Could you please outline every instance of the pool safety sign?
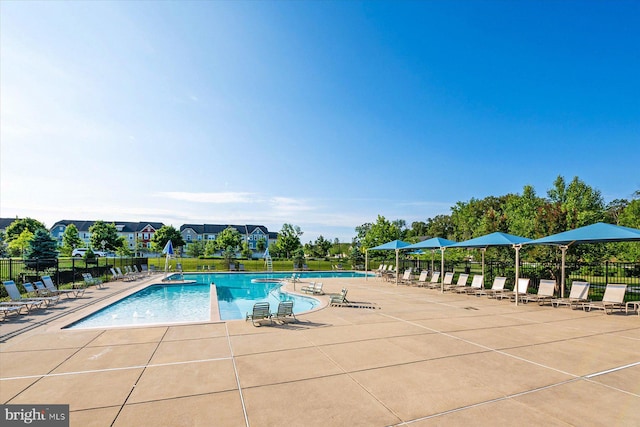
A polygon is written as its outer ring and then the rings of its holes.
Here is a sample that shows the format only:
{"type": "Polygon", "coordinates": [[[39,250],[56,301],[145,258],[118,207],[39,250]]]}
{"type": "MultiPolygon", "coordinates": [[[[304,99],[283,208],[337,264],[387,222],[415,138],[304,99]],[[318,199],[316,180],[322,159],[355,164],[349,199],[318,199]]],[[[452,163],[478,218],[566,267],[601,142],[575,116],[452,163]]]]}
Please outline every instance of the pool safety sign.
{"type": "Polygon", "coordinates": [[[0,421],[2,426],[23,426],[46,427],[69,427],[69,405],[50,405],[10,404],[8,405],[0,405],[0,421]]]}

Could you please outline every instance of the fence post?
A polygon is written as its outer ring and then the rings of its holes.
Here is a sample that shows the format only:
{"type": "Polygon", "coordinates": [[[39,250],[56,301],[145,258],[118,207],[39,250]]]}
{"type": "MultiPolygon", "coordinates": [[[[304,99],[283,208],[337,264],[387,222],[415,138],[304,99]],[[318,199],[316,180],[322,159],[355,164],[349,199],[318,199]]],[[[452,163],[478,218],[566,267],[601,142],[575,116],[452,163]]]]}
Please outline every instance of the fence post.
{"type": "Polygon", "coordinates": [[[605,285],[609,283],[609,278],[608,280],[609,272],[609,263],[608,259],[605,263],[605,285]]]}

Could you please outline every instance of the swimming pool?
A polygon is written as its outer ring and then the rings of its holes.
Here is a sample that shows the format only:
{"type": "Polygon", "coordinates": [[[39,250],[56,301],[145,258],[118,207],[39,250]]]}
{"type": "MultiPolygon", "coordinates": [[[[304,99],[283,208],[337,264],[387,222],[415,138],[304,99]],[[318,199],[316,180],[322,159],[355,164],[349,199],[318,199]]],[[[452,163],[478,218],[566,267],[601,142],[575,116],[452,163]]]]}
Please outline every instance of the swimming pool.
{"type": "MultiPolygon", "coordinates": [[[[281,301],[294,300],[294,313],[309,311],[318,306],[318,301],[313,298],[280,292],[281,283],[274,280],[292,277],[290,273],[222,273],[200,274],[185,273],[184,275],[175,274],[169,277],[168,282],[151,285],[108,306],[68,326],[74,329],[104,327],[131,326],[207,321],[211,320],[211,295],[217,295],[218,311],[221,320],[232,320],[243,319],[257,301],[268,301],[275,311],[277,304],[281,301]],[[194,283],[187,284],[169,282],[183,279],[194,283]],[[215,289],[213,293],[211,284],[215,284],[215,289]]],[[[305,272],[300,274],[302,279],[333,277],[364,277],[364,273],[344,272],[305,272]]]]}

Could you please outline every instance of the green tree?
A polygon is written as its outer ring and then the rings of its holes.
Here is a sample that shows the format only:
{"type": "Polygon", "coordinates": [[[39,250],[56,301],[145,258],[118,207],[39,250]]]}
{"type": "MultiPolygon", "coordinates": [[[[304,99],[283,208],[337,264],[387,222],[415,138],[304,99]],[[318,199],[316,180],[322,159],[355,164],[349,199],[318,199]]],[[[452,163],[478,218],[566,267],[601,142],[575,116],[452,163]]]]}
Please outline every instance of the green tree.
{"type": "Polygon", "coordinates": [[[89,240],[90,246],[93,250],[99,250],[116,251],[122,244],[120,237],[114,223],[106,223],[100,220],[94,223],[89,229],[91,235],[89,240]]]}
{"type": "Polygon", "coordinates": [[[205,245],[203,241],[204,247],[204,255],[207,257],[213,257],[218,250],[218,248],[215,240],[208,240],[205,245]]]}
{"type": "Polygon", "coordinates": [[[523,189],[522,195],[510,195],[507,199],[504,208],[504,212],[506,217],[506,221],[508,225],[508,232],[515,235],[531,238],[535,238],[536,220],[536,216],[540,207],[544,205],[545,201],[537,196],[533,187],[527,184],[523,189]]]}
{"type": "Polygon", "coordinates": [[[410,239],[413,241],[419,241],[419,238],[423,237],[428,236],[428,227],[426,222],[420,221],[415,221],[411,223],[411,227],[406,234],[406,238],[410,239]]]}
{"type": "Polygon", "coordinates": [[[235,257],[235,252],[234,248],[230,247],[227,248],[227,249],[223,251],[222,255],[223,255],[224,262],[226,263],[227,267],[228,268],[229,268],[231,263],[234,261],[235,257]]]}
{"type": "MultiPolygon", "coordinates": [[[[620,225],[633,228],[640,229],[640,199],[633,199],[624,209],[619,216],[620,225]]],[[[640,243],[636,242],[626,242],[613,245],[614,252],[621,261],[632,262],[640,262],[640,243]]],[[[635,195],[640,196],[640,193],[635,195]]]]}
{"type": "Polygon", "coordinates": [[[132,251],[130,250],[129,246],[126,241],[122,236],[121,238],[121,246],[116,249],[116,253],[117,255],[127,257],[133,255],[132,251]]]}
{"type": "Polygon", "coordinates": [[[290,258],[296,249],[302,248],[300,238],[303,234],[300,227],[285,223],[279,233],[275,245],[278,248],[278,252],[288,258],[290,258]]]}
{"type": "Polygon", "coordinates": [[[564,231],[592,224],[602,220],[605,215],[604,203],[600,191],[592,188],[575,176],[567,186],[563,177],[559,175],[554,182],[553,186],[547,193],[552,203],[558,203],[565,214],[566,222],[564,225],[564,231]]]}
{"type": "Polygon", "coordinates": [[[186,252],[189,257],[197,258],[201,256],[205,255],[205,245],[203,241],[194,241],[196,242],[192,242],[187,245],[186,252]]]}
{"type": "Polygon", "coordinates": [[[241,234],[236,228],[232,227],[228,227],[217,235],[215,240],[217,248],[222,251],[231,250],[235,251],[239,248],[241,244],[243,239],[241,234]]]}
{"type": "Polygon", "coordinates": [[[620,225],[620,221],[619,218],[622,213],[629,204],[629,201],[625,199],[615,199],[606,205],[606,221],[613,224],[620,225]]]}
{"type": "Polygon", "coordinates": [[[41,268],[51,267],[56,265],[56,259],[58,254],[57,249],[57,242],[46,229],[39,228],[35,233],[30,241],[26,254],[27,266],[31,268],[35,267],[37,265],[41,268]]]}
{"type": "Polygon", "coordinates": [[[5,258],[9,256],[8,246],[6,242],[6,236],[4,232],[5,231],[0,231],[0,258],[5,258]]]}
{"type": "Polygon", "coordinates": [[[37,220],[28,217],[21,219],[17,219],[10,224],[5,230],[7,243],[9,243],[13,240],[18,238],[22,233],[26,229],[30,231],[33,235],[39,229],[47,230],[46,226],[41,222],[37,220]]]}
{"type": "Polygon", "coordinates": [[[352,244],[349,251],[349,259],[351,263],[353,268],[360,268],[364,269],[365,257],[361,250],[357,246],[356,244],[352,244]]]}
{"type": "Polygon", "coordinates": [[[362,250],[368,249],[397,239],[400,232],[395,224],[388,221],[384,216],[378,215],[376,223],[371,225],[361,242],[362,250]]]}
{"type": "Polygon", "coordinates": [[[313,257],[326,257],[328,253],[330,248],[332,247],[332,243],[328,240],[326,240],[321,234],[314,243],[314,252],[313,257]]]}
{"type": "Polygon", "coordinates": [[[426,231],[425,236],[432,237],[439,237],[448,239],[452,239],[454,234],[454,228],[451,217],[450,215],[444,215],[440,214],[428,219],[426,225],[426,231]]]}
{"type": "Polygon", "coordinates": [[[82,246],[83,242],[79,235],[78,228],[73,224],[69,224],[66,228],[63,234],[62,239],[63,244],[60,251],[62,255],[67,256],[71,256],[74,249],[82,246]]]}
{"type": "Polygon", "coordinates": [[[454,226],[454,236],[455,240],[460,241],[467,240],[482,235],[480,231],[484,212],[484,207],[479,199],[472,198],[469,202],[464,202],[459,201],[450,209],[452,210],[451,219],[454,226]]]}
{"type": "Polygon", "coordinates": [[[302,247],[298,247],[293,253],[293,257],[294,266],[296,266],[299,268],[301,268],[305,260],[305,256],[304,251],[302,247]]]}
{"type": "Polygon", "coordinates": [[[260,238],[257,242],[256,244],[256,248],[258,252],[263,253],[265,252],[267,247],[267,243],[265,239],[264,238],[260,238]]]}
{"type": "Polygon", "coordinates": [[[168,241],[171,240],[174,248],[179,248],[185,245],[185,243],[181,234],[177,229],[172,226],[165,225],[156,231],[151,239],[151,246],[153,251],[157,252],[161,252],[164,248],[168,241]]]}
{"type": "Polygon", "coordinates": [[[253,254],[253,251],[251,250],[247,241],[243,241],[241,245],[242,246],[241,255],[244,258],[251,259],[253,254]]]}
{"type": "Polygon", "coordinates": [[[33,239],[34,235],[28,228],[24,228],[17,238],[15,238],[8,243],[9,252],[11,256],[19,256],[24,257],[25,253],[29,246],[32,239],[33,239]]]}

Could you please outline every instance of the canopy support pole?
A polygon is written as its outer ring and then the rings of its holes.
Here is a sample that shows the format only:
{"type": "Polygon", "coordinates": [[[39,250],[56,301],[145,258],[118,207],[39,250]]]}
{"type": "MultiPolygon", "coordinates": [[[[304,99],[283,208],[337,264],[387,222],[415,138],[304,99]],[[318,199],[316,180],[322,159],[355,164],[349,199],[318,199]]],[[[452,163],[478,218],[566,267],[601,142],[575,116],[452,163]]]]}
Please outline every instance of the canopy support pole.
{"type": "Polygon", "coordinates": [[[568,245],[561,245],[560,247],[562,256],[561,257],[561,283],[560,285],[561,297],[564,298],[565,292],[565,268],[566,252],[568,248],[568,245]]]}
{"type": "Polygon", "coordinates": [[[433,275],[434,271],[434,261],[435,249],[432,249],[432,253],[431,266],[431,275],[433,275]]]}
{"type": "Polygon", "coordinates": [[[514,286],[515,296],[515,305],[518,306],[519,296],[518,294],[519,290],[518,281],[519,283],[519,252],[522,246],[522,244],[515,244],[513,246],[515,250],[515,282],[514,286]]]}
{"type": "Polygon", "coordinates": [[[444,277],[444,253],[446,248],[442,247],[441,248],[441,271],[440,275],[441,291],[442,295],[444,292],[444,281],[443,283],[444,277]]]}
{"type": "Polygon", "coordinates": [[[396,249],[396,264],[395,271],[396,269],[395,276],[395,283],[397,287],[398,285],[398,277],[400,269],[399,268],[399,249],[396,249]]]}
{"type": "Polygon", "coordinates": [[[481,248],[482,260],[482,268],[483,284],[483,288],[484,286],[485,266],[485,256],[486,248],[481,248]]]}

